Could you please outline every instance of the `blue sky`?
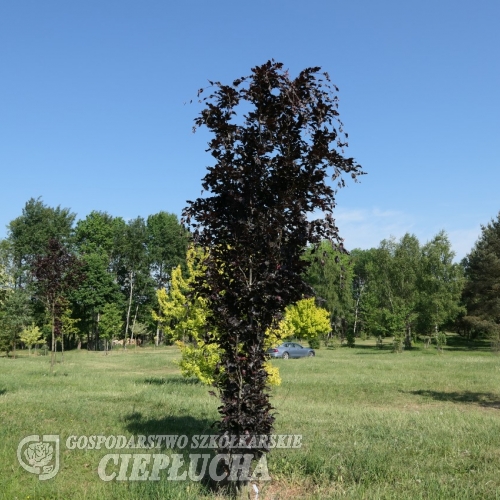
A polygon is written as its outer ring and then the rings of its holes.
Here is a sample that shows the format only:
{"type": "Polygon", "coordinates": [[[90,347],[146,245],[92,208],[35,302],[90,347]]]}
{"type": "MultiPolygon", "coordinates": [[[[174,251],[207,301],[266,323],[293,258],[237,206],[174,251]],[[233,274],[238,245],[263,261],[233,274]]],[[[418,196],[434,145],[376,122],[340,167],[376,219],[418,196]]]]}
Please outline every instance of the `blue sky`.
{"type": "Polygon", "coordinates": [[[283,62],[293,75],[308,66],[322,66],[340,88],[340,114],[350,138],[347,153],[357,159],[368,175],[339,192],[336,218],[347,248],[376,246],[381,239],[413,232],[424,242],[442,229],[447,230],[458,258],[465,256],[480,233],[480,223],[486,223],[500,211],[500,29],[500,3],[496,0],[467,1],[311,0],[307,3],[293,0],[214,1],[102,0],[20,0],[0,3],[0,238],[6,235],[5,225],[20,214],[27,199],[40,196],[47,205],[69,207],[82,219],[93,209],[128,218],[148,215],[163,210],[179,214],[187,201],[200,195],[203,172],[212,159],[204,150],[208,137],[204,131],[190,132],[199,106],[186,104],[209,79],[229,82],[271,58],[283,62]]]}

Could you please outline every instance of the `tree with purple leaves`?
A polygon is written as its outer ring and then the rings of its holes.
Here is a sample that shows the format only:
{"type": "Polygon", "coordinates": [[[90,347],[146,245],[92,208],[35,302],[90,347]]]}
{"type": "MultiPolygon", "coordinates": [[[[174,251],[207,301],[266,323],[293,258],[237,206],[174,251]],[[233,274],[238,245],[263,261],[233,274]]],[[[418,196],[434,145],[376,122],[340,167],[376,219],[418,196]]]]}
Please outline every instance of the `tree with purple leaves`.
{"type": "MultiPolygon", "coordinates": [[[[308,244],[318,245],[324,238],[343,248],[332,214],[335,203],[335,189],[328,181],[330,175],[340,188],[344,184],[343,173],[355,179],[363,172],[355,160],[343,156],[347,136],[339,119],[337,89],[318,67],[306,68],[293,80],[280,62],[269,61],[252,69],[251,76],[239,78],[229,85],[210,82],[214,92],[199,101],[205,106],[195,121],[195,128],[205,126],[214,135],[207,147],[215,161],[201,183],[209,195],[190,202],[183,215],[186,223],[192,228],[195,241],[207,251],[206,272],[197,281],[196,292],[207,299],[210,310],[206,336],[216,329],[223,352],[217,386],[222,401],[219,411],[222,417],[219,425],[221,433],[248,439],[248,444],[256,459],[269,450],[265,443],[255,444],[251,436],[271,434],[274,421],[268,390],[264,342],[266,330],[280,320],[286,306],[313,294],[311,287],[305,283],[302,276],[308,262],[302,258],[308,244]],[[325,217],[313,220],[312,216],[320,212],[325,217]]],[[[227,448],[219,451],[231,454],[231,449],[227,448]]]]}
{"type": "Polygon", "coordinates": [[[51,370],[54,370],[56,338],[61,336],[62,316],[67,305],[67,297],[70,291],[77,287],[84,280],[83,263],[74,255],[57,239],[50,239],[45,253],[36,256],[32,264],[31,269],[37,298],[43,302],[51,320],[51,370]]]}

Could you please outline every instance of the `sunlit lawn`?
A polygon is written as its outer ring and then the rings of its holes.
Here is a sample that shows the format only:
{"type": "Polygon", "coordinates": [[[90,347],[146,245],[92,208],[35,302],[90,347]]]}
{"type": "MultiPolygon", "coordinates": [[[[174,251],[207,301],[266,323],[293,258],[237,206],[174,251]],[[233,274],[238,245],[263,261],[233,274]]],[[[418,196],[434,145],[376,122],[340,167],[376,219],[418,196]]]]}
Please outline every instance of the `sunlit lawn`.
{"type": "MultiPolygon", "coordinates": [[[[378,350],[373,339],[353,349],[319,350],[315,358],[277,361],[284,383],[272,391],[276,412],[276,434],[303,434],[302,449],[272,450],[268,460],[272,481],[262,486],[260,498],[429,498],[500,498],[500,357],[490,352],[485,345],[471,350],[457,342],[450,344],[442,355],[432,348],[394,354],[387,348],[378,350]]],[[[173,348],[113,350],[108,357],[101,352],[73,351],[65,353],[64,363],[57,363],[54,375],[49,374],[49,356],[28,356],[24,350],[17,359],[0,358],[0,499],[119,499],[211,498],[215,495],[198,483],[187,481],[169,481],[164,477],[158,482],[105,482],[98,478],[97,467],[106,450],[66,450],[65,443],[69,435],[94,435],[209,434],[214,432],[210,425],[217,420],[218,400],[208,394],[208,387],[181,377],[175,362],[179,353],[173,348]],[[54,479],[41,481],[21,468],[16,457],[17,445],[22,438],[33,434],[57,434],[61,436],[61,469],[54,479]]]]}

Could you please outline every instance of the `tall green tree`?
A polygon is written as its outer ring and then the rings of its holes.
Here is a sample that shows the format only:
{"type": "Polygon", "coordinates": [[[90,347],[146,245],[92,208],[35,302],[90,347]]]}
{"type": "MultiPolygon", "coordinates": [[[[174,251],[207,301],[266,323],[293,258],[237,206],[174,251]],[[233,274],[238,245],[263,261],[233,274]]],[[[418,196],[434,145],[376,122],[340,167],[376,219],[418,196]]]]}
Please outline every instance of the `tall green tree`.
{"type": "Polygon", "coordinates": [[[112,270],[114,261],[117,257],[117,241],[121,231],[125,226],[124,220],[120,217],[114,217],[105,212],[93,211],[85,217],[87,218],[78,221],[75,230],[75,241],[78,246],[80,252],[87,254],[90,253],[100,253],[108,256],[109,262],[109,269],[112,270]]]}
{"type": "Polygon", "coordinates": [[[366,311],[370,309],[370,298],[372,302],[376,298],[373,294],[369,295],[370,285],[370,281],[374,278],[373,273],[373,263],[375,259],[374,255],[375,249],[362,250],[360,249],[355,249],[351,251],[351,259],[353,268],[352,289],[352,294],[354,305],[353,333],[354,337],[364,331],[366,335],[367,325],[366,311]]]}
{"type": "Polygon", "coordinates": [[[418,284],[420,275],[421,255],[420,247],[417,237],[406,233],[399,241],[393,239],[383,240],[378,248],[365,254],[365,262],[358,264],[358,270],[362,270],[366,288],[363,309],[363,319],[368,329],[374,334],[383,336],[388,335],[393,336],[395,349],[399,351],[404,347],[410,348],[412,344],[412,329],[418,316],[419,292],[418,284]]]}
{"type": "Polygon", "coordinates": [[[1,311],[8,294],[14,289],[14,276],[12,271],[10,255],[11,256],[10,248],[9,240],[0,240],[0,311],[1,311]]]}
{"type": "Polygon", "coordinates": [[[406,349],[412,348],[412,329],[418,316],[418,306],[420,297],[419,292],[419,278],[421,271],[421,253],[420,244],[416,236],[406,233],[394,248],[393,263],[391,276],[392,286],[392,293],[389,297],[391,304],[391,312],[399,314],[403,313],[404,329],[404,344],[406,349]]]}
{"type": "Polygon", "coordinates": [[[460,300],[464,284],[463,267],[453,261],[455,255],[445,231],[441,231],[430,241],[422,247],[422,253],[421,274],[419,282],[420,294],[418,325],[420,332],[429,334],[434,332],[435,336],[442,326],[455,320],[464,310],[460,300]]]}
{"type": "Polygon", "coordinates": [[[329,312],[331,326],[332,330],[339,333],[341,338],[345,337],[348,327],[353,328],[352,322],[354,305],[352,292],[353,274],[353,261],[349,256],[333,247],[331,242],[324,241],[316,248],[309,246],[303,258],[310,264],[304,275],[304,280],[314,289],[318,304],[329,312]]]}
{"type": "Polygon", "coordinates": [[[22,215],[11,221],[8,226],[8,238],[11,244],[12,255],[15,268],[16,286],[21,286],[27,284],[31,278],[30,267],[36,257],[44,253],[50,240],[55,239],[66,245],[71,241],[73,226],[76,215],[67,208],[58,207],[53,208],[44,204],[41,198],[31,198],[25,205],[22,211],[22,215]]]}
{"type": "Polygon", "coordinates": [[[482,226],[481,234],[473,249],[467,256],[464,261],[466,281],[463,293],[463,297],[467,312],[463,320],[467,328],[474,333],[487,336],[496,342],[500,342],[500,212],[495,219],[491,220],[486,226],[482,226]]]}
{"type": "Polygon", "coordinates": [[[114,303],[109,303],[104,305],[102,312],[102,315],[100,323],[100,332],[101,336],[105,341],[105,346],[106,356],[108,353],[108,345],[110,340],[115,336],[117,336],[121,333],[123,326],[122,312],[118,306],[114,303]]]}
{"type": "Polygon", "coordinates": [[[0,350],[8,354],[12,351],[15,358],[16,347],[22,332],[33,320],[31,303],[29,295],[23,288],[17,288],[8,293],[4,301],[3,306],[0,311],[0,350]]]}
{"type": "MultiPolygon", "coordinates": [[[[339,237],[331,214],[335,203],[335,191],[326,180],[332,175],[341,186],[344,182],[341,176],[346,173],[355,178],[361,171],[355,160],[342,156],[342,149],[346,144],[337,108],[337,97],[326,73],[319,74],[320,68],[306,68],[293,80],[281,63],[270,61],[253,69],[250,76],[239,78],[228,85],[214,82],[214,92],[202,100],[204,107],[194,124],[199,127],[206,126],[213,135],[207,147],[215,161],[201,183],[208,195],[191,202],[183,214],[194,230],[197,243],[208,250],[205,274],[198,281],[198,293],[207,300],[209,311],[208,330],[217,330],[222,351],[221,365],[224,371],[217,383],[222,402],[219,408],[221,415],[220,432],[239,437],[271,434],[274,420],[267,385],[265,342],[266,332],[281,316],[286,306],[313,293],[302,277],[308,262],[302,258],[307,243],[319,244],[321,240],[339,237]],[[327,214],[325,219],[309,221],[308,216],[317,210],[327,214]]],[[[269,449],[262,443],[249,447],[259,457],[269,449]]],[[[231,449],[222,447],[220,451],[231,454],[231,449]]]]}
{"type": "Polygon", "coordinates": [[[155,281],[156,290],[167,287],[171,277],[172,270],[179,265],[185,266],[186,254],[189,241],[189,234],[185,228],[181,225],[176,215],[162,211],[158,213],[148,216],[146,223],[146,243],[148,256],[150,263],[152,275],[155,281]]]}
{"type": "Polygon", "coordinates": [[[129,221],[123,229],[118,239],[118,250],[119,254],[118,269],[118,278],[122,292],[126,298],[125,325],[125,334],[124,349],[128,337],[133,335],[132,324],[137,320],[139,309],[154,300],[154,287],[151,275],[147,250],[147,234],[146,223],[142,217],[138,217],[129,221]]]}
{"type": "Polygon", "coordinates": [[[60,333],[59,340],[61,345],[61,349],[62,359],[64,359],[64,353],[65,345],[64,338],[68,339],[68,342],[72,338],[77,338],[80,340],[81,336],[81,332],[78,325],[81,319],[74,317],[69,301],[65,302],[61,304],[62,311],[59,319],[60,321],[60,333]]]}
{"type": "Polygon", "coordinates": [[[406,233],[398,242],[394,239],[383,240],[378,248],[367,250],[356,250],[352,252],[355,274],[354,283],[355,294],[361,295],[360,308],[360,317],[363,327],[375,335],[382,336],[389,335],[394,336],[396,349],[411,347],[412,339],[415,333],[426,334],[435,333],[446,324],[454,320],[461,311],[460,298],[463,282],[463,274],[459,265],[453,262],[454,255],[446,233],[442,231],[422,247],[415,236],[406,233]]]}
{"type": "Polygon", "coordinates": [[[77,222],[75,233],[75,239],[78,252],[85,265],[86,280],[72,293],[71,297],[75,310],[81,319],[81,323],[87,331],[87,348],[92,344],[96,349],[99,343],[99,322],[105,304],[113,302],[125,310],[120,287],[118,282],[120,249],[120,244],[126,225],[125,221],[119,217],[114,217],[104,212],[93,211],[84,219],[77,222]]]}
{"type": "MultiPolygon", "coordinates": [[[[154,281],[154,285],[157,292],[162,289],[169,289],[172,281],[172,273],[175,268],[180,265],[184,268],[186,267],[186,255],[189,238],[189,234],[185,228],[180,224],[176,215],[162,211],[156,214],[150,215],[147,219],[146,225],[147,241],[147,251],[151,274],[154,281]]],[[[157,346],[160,341],[161,330],[159,321],[156,322],[156,335],[155,339],[157,346]]],[[[159,304],[154,304],[153,309],[159,315],[161,310],[159,304]]]]}

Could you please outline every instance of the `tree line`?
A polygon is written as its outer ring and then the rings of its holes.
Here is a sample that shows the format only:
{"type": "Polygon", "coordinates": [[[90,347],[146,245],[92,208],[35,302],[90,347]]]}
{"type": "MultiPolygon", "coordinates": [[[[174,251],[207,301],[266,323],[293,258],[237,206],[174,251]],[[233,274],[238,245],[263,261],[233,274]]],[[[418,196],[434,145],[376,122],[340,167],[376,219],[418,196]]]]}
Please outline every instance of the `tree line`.
{"type": "MultiPolygon", "coordinates": [[[[107,349],[112,338],[117,338],[124,347],[140,339],[158,343],[164,340],[200,341],[200,333],[191,328],[187,335],[185,325],[200,322],[206,314],[187,307],[190,293],[179,293],[177,284],[189,270],[186,257],[191,236],[174,214],[164,212],[127,221],[104,212],[93,211],[83,219],[76,221],[76,215],[66,208],[46,206],[40,198],[27,201],[20,216],[8,224],[8,237],[0,242],[0,350],[13,352],[20,341],[28,347],[46,340],[53,352],[58,342],[61,349],[85,346],[89,349],[107,349]],[[175,311],[165,323],[165,312],[169,307],[175,311]]],[[[288,314],[297,317],[294,330],[287,333],[301,336],[317,349],[321,338],[327,345],[342,342],[354,347],[356,338],[373,336],[379,339],[391,337],[395,351],[411,348],[418,336],[441,345],[446,341],[443,331],[455,331],[467,338],[489,338],[498,349],[500,345],[500,214],[482,229],[480,237],[469,254],[459,263],[454,262],[454,253],[446,233],[442,231],[423,245],[412,234],[405,234],[400,240],[386,239],[376,248],[342,252],[325,241],[316,248],[306,247],[302,258],[310,263],[303,278],[314,289],[316,305],[328,312],[329,328],[313,329],[310,322],[316,311],[305,317],[306,303],[288,314]]]]}
{"type": "Polygon", "coordinates": [[[330,336],[335,335],[353,347],[356,337],[376,336],[380,341],[385,337],[392,337],[395,351],[411,348],[418,336],[426,342],[435,341],[439,349],[446,341],[445,331],[455,332],[469,340],[481,338],[490,340],[494,349],[500,349],[500,212],[496,218],[481,228],[480,237],[466,257],[460,263],[454,262],[455,255],[445,231],[441,231],[425,244],[421,244],[415,236],[407,233],[398,241],[393,238],[382,240],[377,248],[352,250],[349,255],[340,255],[324,242],[320,248],[321,257],[311,255],[311,250],[306,251],[306,258],[313,259],[305,277],[315,290],[318,301],[329,311],[332,329],[330,336]]]}
{"type": "Polygon", "coordinates": [[[5,351],[14,350],[22,331],[32,324],[40,328],[45,339],[52,337],[68,347],[81,347],[83,343],[90,349],[106,348],[110,337],[120,335],[126,342],[150,332],[159,342],[161,333],[151,314],[157,305],[156,291],[169,286],[172,269],[179,265],[184,266],[189,235],[181,225],[176,215],[163,212],[127,221],[104,212],[92,211],[86,218],[76,221],[76,215],[66,208],[46,206],[40,198],[27,201],[21,216],[8,223],[8,237],[0,242],[0,348],[5,351]]]}

